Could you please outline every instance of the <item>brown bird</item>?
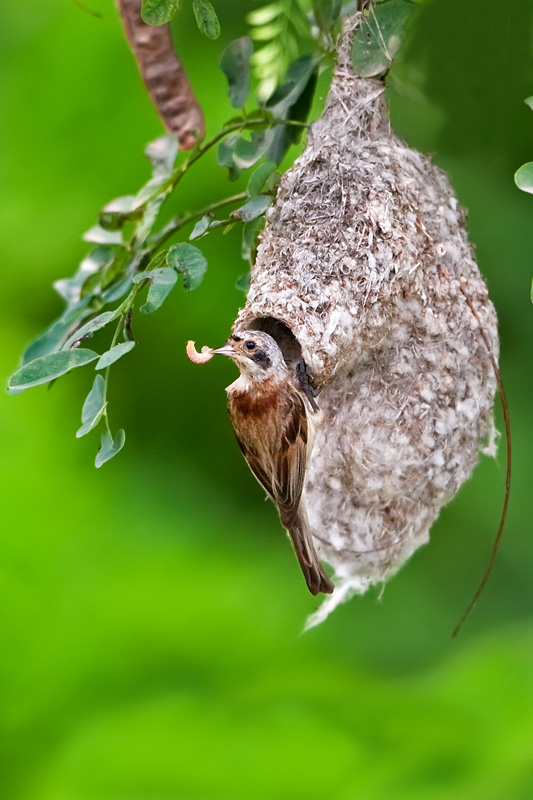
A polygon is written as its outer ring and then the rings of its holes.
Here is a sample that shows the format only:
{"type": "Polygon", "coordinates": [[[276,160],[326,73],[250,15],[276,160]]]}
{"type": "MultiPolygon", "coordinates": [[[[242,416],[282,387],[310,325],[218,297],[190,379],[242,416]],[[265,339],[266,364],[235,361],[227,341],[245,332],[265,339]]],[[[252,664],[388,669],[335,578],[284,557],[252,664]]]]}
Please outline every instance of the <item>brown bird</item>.
{"type": "Polygon", "coordinates": [[[304,363],[298,364],[293,372],[289,369],[275,340],[265,332],[245,331],[242,336],[233,335],[222,348],[214,349],[211,353],[226,355],[233,359],[241,373],[238,379],[227,387],[228,408],[236,437],[245,458],[254,476],[277,506],[282,524],[287,530],[308,587],[312,594],[333,592],[334,586],[324,571],[313,544],[305,510],[301,503],[307,463],[312,446],[314,432],[320,416],[304,363]]]}

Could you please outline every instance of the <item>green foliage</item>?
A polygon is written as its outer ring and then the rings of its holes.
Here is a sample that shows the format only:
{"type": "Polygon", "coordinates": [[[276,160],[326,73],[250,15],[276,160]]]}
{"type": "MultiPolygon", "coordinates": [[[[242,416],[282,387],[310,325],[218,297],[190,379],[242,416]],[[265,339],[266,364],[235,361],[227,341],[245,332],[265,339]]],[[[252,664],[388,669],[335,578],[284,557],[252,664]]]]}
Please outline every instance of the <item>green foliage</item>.
{"type": "MultiPolygon", "coordinates": [[[[141,14],[143,21],[149,25],[156,26],[165,24],[171,21],[182,7],[182,0],[142,0],[141,14]]],[[[215,9],[209,0],[192,0],[192,5],[195,18],[200,32],[209,39],[217,39],[220,34],[220,24],[215,9]]]]}
{"type": "MultiPolygon", "coordinates": [[[[515,173],[514,180],[518,188],[527,193],[533,194],[533,162],[525,162],[515,173]]],[[[533,110],[533,95],[524,100],[526,105],[533,110]]],[[[530,297],[532,304],[533,302],[533,281],[531,282],[530,297]]]]}
{"type": "Polygon", "coordinates": [[[135,347],[136,343],[135,341],[126,341],[114,346],[100,357],[95,367],[96,370],[104,369],[110,366],[125,354],[130,351],[135,347]]]}
{"type": "Polygon", "coordinates": [[[235,165],[239,170],[248,169],[257,163],[265,154],[268,150],[272,142],[274,134],[274,129],[267,129],[263,131],[253,131],[249,140],[240,135],[236,141],[233,150],[233,161],[235,165]]]}
{"type": "Polygon", "coordinates": [[[246,193],[251,198],[260,194],[269,180],[272,176],[276,169],[276,164],[271,161],[266,161],[252,173],[247,184],[246,193]]]}
{"type": "Polygon", "coordinates": [[[82,426],[77,430],[76,437],[79,438],[87,434],[98,424],[104,413],[106,405],[105,380],[101,375],[96,375],[93,385],[83,405],[81,418],[82,422],[82,426]]]}
{"type": "Polygon", "coordinates": [[[245,273],[238,278],[235,284],[235,287],[242,292],[247,293],[250,287],[250,273],[245,273]]]}
{"type": "Polygon", "coordinates": [[[241,207],[232,212],[232,216],[239,218],[244,222],[249,222],[261,216],[268,208],[271,204],[271,198],[261,195],[259,195],[254,197],[241,207]]]}
{"type": "Polygon", "coordinates": [[[284,76],[291,62],[297,59],[307,49],[315,47],[311,31],[311,4],[309,0],[276,0],[275,2],[262,6],[250,12],[247,16],[251,38],[260,45],[252,57],[254,75],[258,81],[257,93],[260,100],[266,101],[284,76]]]}
{"type": "MultiPolygon", "coordinates": [[[[515,182],[519,189],[528,193],[533,193],[533,162],[527,162],[516,171],[514,177],[515,182]]],[[[530,96],[524,100],[526,105],[533,110],[533,97],[530,96]]]]}
{"type": "Polygon", "coordinates": [[[181,243],[171,247],[166,257],[167,263],[172,269],[184,275],[183,285],[186,291],[194,290],[200,285],[207,270],[207,261],[203,254],[196,246],[186,243],[181,243]]]}
{"type": "Polygon", "coordinates": [[[199,30],[209,39],[217,39],[220,35],[220,23],[213,7],[209,0],[193,0],[193,9],[199,30]]]}
{"type": "Polygon", "coordinates": [[[142,0],[141,15],[144,22],[155,26],[164,24],[170,21],[181,8],[181,0],[142,0]]]}
{"type": "Polygon", "coordinates": [[[230,101],[233,107],[238,108],[242,108],[245,104],[250,91],[250,78],[249,71],[250,59],[253,52],[253,43],[249,37],[242,37],[231,42],[225,49],[220,62],[220,66],[228,82],[228,93],[230,101]]]}
{"type": "Polygon", "coordinates": [[[366,78],[382,75],[389,70],[402,42],[408,20],[415,6],[411,0],[386,0],[375,7],[372,3],[364,12],[362,24],[355,34],[352,47],[351,58],[356,74],[366,78]]]}
{"type": "Polygon", "coordinates": [[[515,173],[514,180],[519,189],[528,193],[533,193],[533,162],[527,162],[518,169],[515,173]]]}
{"type": "Polygon", "coordinates": [[[152,176],[135,196],[122,197],[106,205],[99,216],[99,224],[90,229],[83,237],[94,246],[72,278],[55,282],[55,288],[67,305],[58,319],[28,346],[23,357],[23,364],[10,379],[9,388],[14,391],[50,382],[78,367],[97,361],[96,369],[105,369],[105,377],[96,381],[85,403],[78,436],[84,436],[104,421],[107,429],[97,457],[99,467],[120,451],[124,443],[122,434],[112,437],[107,414],[107,395],[110,367],[123,355],[133,349],[135,342],[127,333],[131,328],[131,316],[144,289],[148,287],[146,301],[140,307],[141,313],[152,314],[160,308],[176,284],[179,274],[183,275],[183,287],[187,292],[199,287],[207,270],[207,260],[198,248],[184,241],[162,250],[162,244],[190,223],[197,222],[191,234],[192,238],[199,237],[218,227],[227,228],[239,221],[245,222],[260,216],[271,203],[271,195],[259,193],[226,220],[213,219],[213,210],[247,199],[245,193],[226,198],[201,211],[179,215],[158,232],[154,230],[163,201],[174,190],[190,167],[214,145],[233,134],[241,141],[241,131],[267,126],[267,116],[262,112],[254,117],[240,117],[231,121],[214,139],[200,146],[176,167],[177,145],[175,139],[165,136],[151,143],[145,152],[152,165],[152,176]],[[99,331],[109,329],[113,322],[115,326],[110,347],[102,354],[79,346],[99,331]],[[118,343],[121,335],[127,340],[118,343]]]}
{"type": "Polygon", "coordinates": [[[322,33],[326,34],[330,34],[340,15],[342,4],[342,0],[312,0],[312,8],[315,20],[322,33]]]}
{"type": "Polygon", "coordinates": [[[84,366],[99,358],[98,354],[91,350],[80,348],[79,349],[56,352],[38,358],[24,365],[11,376],[8,383],[8,388],[14,390],[20,390],[47,383],[69,372],[75,368],[84,366]]]}
{"type": "Polygon", "coordinates": [[[95,467],[99,468],[105,463],[111,459],[123,448],[125,441],[125,432],[121,428],[114,438],[109,431],[103,431],[101,439],[101,445],[95,459],[95,467]]]}
{"type": "MultiPolygon", "coordinates": [[[[184,291],[196,290],[203,282],[208,266],[206,257],[197,246],[181,240],[166,246],[167,241],[184,237],[195,241],[221,229],[225,234],[239,224],[242,228],[241,256],[251,265],[255,259],[256,241],[281,173],[277,169],[292,143],[296,143],[305,129],[316,86],[317,75],[323,60],[326,37],[331,35],[341,10],[338,0],[280,0],[248,14],[254,40],[264,43],[255,55],[251,38],[241,37],[230,43],[223,52],[220,66],[227,80],[230,104],[242,109],[250,95],[250,64],[263,65],[258,93],[267,78],[272,89],[266,102],[229,120],[211,140],[199,143],[189,154],[179,155],[176,138],[166,135],[148,144],[145,153],[153,169],[149,178],[136,193],[119,197],[106,204],[98,216],[98,223],[82,236],[92,247],[72,277],[55,282],[54,287],[66,304],[62,314],[26,347],[21,366],[8,383],[12,392],[53,381],[75,368],[97,361],[96,369],[106,371],[95,380],[83,408],[82,425],[77,434],[82,437],[102,423],[106,429],[97,458],[98,467],[114,456],[124,445],[122,434],[112,435],[109,423],[107,395],[111,369],[122,356],[133,349],[132,318],[137,309],[144,314],[153,314],[163,305],[182,274],[184,291]],[[227,169],[230,181],[255,166],[244,192],[218,200],[197,211],[181,211],[165,225],[157,229],[161,208],[170,195],[177,196],[182,178],[216,145],[218,164],[227,169]],[[85,348],[85,342],[98,333],[100,341],[110,338],[102,352],[85,348]],[[233,206],[230,216],[217,218],[216,211],[233,206]],[[267,66],[266,53],[276,60],[274,72],[267,66]],[[311,35],[316,26],[318,40],[311,35]],[[313,51],[301,54],[303,48],[313,51]],[[184,231],[190,225],[189,237],[184,231]]],[[[407,0],[388,0],[375,12],[389,48],[396,42],[399,17],[411,3],[407,0]]],[[[181,3],[175,0],[144,0],[142,17],[151,24],[164,24],[179,10],[181,3]]],[[[198,26],[208,38],[215,38],[221,33],[217,16],[209,0],[192,0],[198,26]]],[[[245,292],[249,279],[248,273],[239,279],[238,288],[245,292]]],[[[374,64],[375,53],[366,56],[374,64]]]]}
{"type": "Polygon", "coordinates": [[[209,213],[203,216],[195,225],[189,237],[191,241],[204,235],[208,231],[210,224],[213,219],[213,215],[209,213]]]}

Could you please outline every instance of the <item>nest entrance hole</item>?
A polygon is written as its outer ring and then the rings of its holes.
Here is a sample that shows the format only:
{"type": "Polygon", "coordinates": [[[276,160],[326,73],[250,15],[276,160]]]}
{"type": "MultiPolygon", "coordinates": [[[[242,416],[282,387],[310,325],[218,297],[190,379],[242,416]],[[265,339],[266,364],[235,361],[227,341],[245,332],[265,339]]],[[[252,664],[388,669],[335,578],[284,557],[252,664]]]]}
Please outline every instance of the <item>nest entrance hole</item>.
{"type": "Polygon", "coordinates": [[[301,345],[289,327],[281,321],[272,317],[260,317],[251,321],[247,326],[247,330],[255,330],[264,332],[270,335],[277,343],[284,357],[286,363],[290,367],[295,365],[303,360],[301,345]]]}

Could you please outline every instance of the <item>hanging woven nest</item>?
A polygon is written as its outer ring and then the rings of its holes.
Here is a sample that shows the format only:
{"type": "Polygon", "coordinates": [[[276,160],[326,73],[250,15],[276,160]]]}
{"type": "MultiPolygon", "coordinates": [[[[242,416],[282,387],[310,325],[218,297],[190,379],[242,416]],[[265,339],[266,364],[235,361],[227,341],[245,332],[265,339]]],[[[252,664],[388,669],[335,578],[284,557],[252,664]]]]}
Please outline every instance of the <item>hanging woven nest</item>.
{"type": "Polygon", "coordinates": [[[335,570],[336,589],[309,622],[319,623],[339,602],[394,573],[428,537],[431,524],[475,468],[484,437],[490,432],[496,383],[489,352],[480,332],[480,322],[496,359],[498,351],[496,315],[466,236],[464,215],[443,172],[424,155],[412,149],[391,131],[380,79],[357,79],[350,62],[350,46],[361,15],[354,15],[347,23],[324,113],[312,127],[304,153],[282,179],[259,245],[246,304],[235,322],[234,331],[259,328],[276,338],[289,364],[305,359],[324,416],[310,457],[303,497],[318,554],[335,570]]]}

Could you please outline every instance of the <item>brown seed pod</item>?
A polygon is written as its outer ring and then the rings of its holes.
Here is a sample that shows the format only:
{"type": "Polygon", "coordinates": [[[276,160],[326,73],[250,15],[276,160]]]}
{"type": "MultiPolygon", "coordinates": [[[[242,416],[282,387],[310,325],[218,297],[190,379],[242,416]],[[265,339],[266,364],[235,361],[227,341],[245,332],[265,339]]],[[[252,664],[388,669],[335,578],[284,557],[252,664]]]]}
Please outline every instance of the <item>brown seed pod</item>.
{"type": "Polygon", "coordinates": [[[337,589],[309,621],[310,626],[323,620],[338,603],[393,574],[417,548],[428,540],[430,525],[474,469],[483,440],[491,431],[496,381],[487,345],[480,333],[481,324],[495,359],[498,353],[497,319],[465,233],[465,218],[443,171],[392,133],[384,102],[382,81],[356,78],[349,57],[352,38],[361,16],[357,14],[345,23],[344,37],[324,113],[311,128],[306,149],[282,180],[261,239],[245,308],[239,314],[234,329],[263,329],[275,337],[290,363],[303,357],[319,394],[318,401],[324,416],[309,462],[303,498],[319,555],[335,569],[337,589]]]}
{"type": "Polygon", "coordinates": [[[198,139],[204,137],[205,125],[202,111],[195,97],[184,69],[174,50],[169,24],[157,26],[151,26],[144,23],[141,17],[141,0],[117,0],[117,4],[123,20],[126,36],[136,58],[142,78],[152,101],[167,131],[178,139],[181,149],[186,150],[191,149],[198,139]]]}

